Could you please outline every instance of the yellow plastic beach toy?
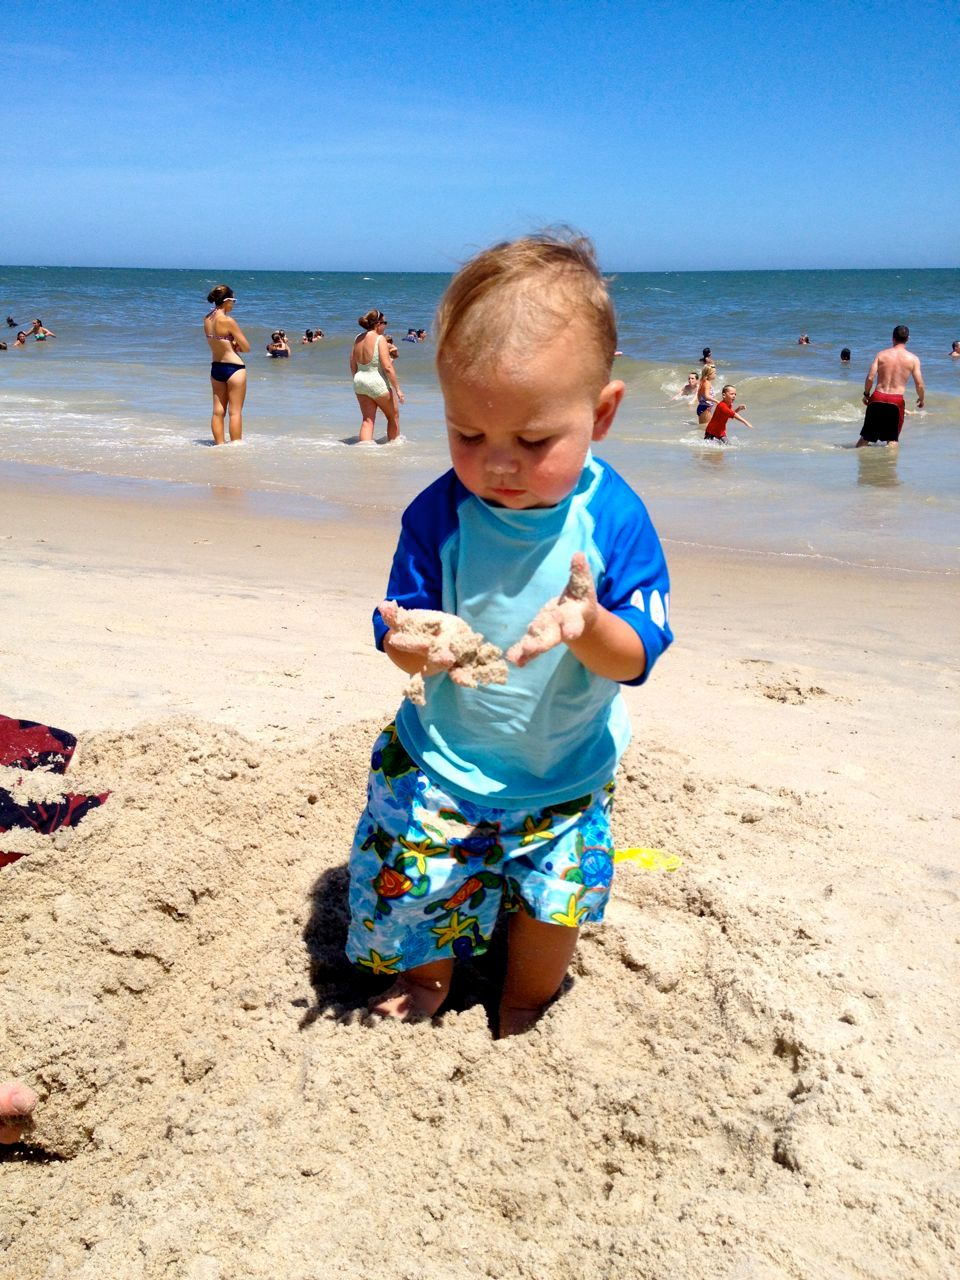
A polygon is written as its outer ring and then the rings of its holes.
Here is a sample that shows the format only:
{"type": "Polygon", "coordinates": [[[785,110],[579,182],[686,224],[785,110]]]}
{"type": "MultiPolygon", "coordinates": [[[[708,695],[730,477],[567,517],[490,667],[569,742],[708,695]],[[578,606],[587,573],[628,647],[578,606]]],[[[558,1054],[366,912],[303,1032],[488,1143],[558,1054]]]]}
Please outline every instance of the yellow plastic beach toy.
{"type": "Polygon", "coordinates": [[[659,849],[634,847],[614,850],[614,862],[634,861],[647,871],[675,872],[682,864],[682,860],[678,856],[659,849]]]}

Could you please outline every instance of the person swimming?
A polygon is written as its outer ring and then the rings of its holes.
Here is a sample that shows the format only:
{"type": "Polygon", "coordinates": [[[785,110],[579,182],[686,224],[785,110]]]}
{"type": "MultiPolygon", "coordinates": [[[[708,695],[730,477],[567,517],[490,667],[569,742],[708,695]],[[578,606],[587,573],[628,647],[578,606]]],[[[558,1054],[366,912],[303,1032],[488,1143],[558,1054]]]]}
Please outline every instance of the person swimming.
{"type": "Polygon", "coordinates": [[[57,337],[54,332],[44,327],[40,319],[36,318],[29,330],[26,331],[26,336],[34,336],[36,341],[45,341],[47,337],[57,337]]]}
{"type": "Polygon", "coordinates": [[[684,385],[675,395],[671,397],[671,401],[675,401],[681,398],[695,394],[697,390],[699,380],[699,376],[696,371],[692,371],[688,374],[687,381],[684,385]]]}

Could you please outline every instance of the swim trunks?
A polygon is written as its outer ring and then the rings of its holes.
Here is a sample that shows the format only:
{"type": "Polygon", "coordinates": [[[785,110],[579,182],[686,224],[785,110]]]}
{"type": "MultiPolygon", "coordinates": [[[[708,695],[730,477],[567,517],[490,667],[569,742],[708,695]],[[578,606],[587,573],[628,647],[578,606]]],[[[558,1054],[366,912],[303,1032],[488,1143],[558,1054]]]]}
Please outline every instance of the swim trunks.
{"type": "Polygon", "coordinates": [[[482,954],[487,948],[501,908],[509,913],[523,910],[539,921],[570,927],[602,919],[613,879],[613,850],[610,821],[615,789],[613,780],[591,794],[533,809],[499,809],[454,796],[427,777],[403,748],[391,723],[377,739],[372,752],[367,805],[358,824],[350,859],[350,928],[345,951],[352,962],[376,974],[399,973],[431,961],[482,954]]]}
{"type": "Polygon", "coordinates": [[[220,382],[227,382],[233,374],[247,367],[242,363],[212,361],[211,366],[210,375],[212,380],[220,382]]]}
{"type": "Polygon", "coordinates": [[[905,404],[903,396],[874,391],[867,406],[860,438],[870,442],[897,442],[902,429],[904,418],[905,404]]]}
{"type": "Polygon", "coordinates": [[[375,399],[379,399],[390,394],[390,389],[380,369],[379,346],[379,336],[377,336],[370,361],[364,362],[358,361],[358,368],[353,380],[354,390],[357,395],[363,395],[375,399]]]}

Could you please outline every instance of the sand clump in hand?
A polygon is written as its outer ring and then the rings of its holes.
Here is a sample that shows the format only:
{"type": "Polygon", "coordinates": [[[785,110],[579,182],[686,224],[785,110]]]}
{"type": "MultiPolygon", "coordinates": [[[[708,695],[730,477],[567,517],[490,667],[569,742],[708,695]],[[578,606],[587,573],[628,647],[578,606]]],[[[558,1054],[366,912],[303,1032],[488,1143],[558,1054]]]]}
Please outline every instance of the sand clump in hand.
{"type": "Polygon", "coordinates": [[[561,595],[549,600],[538,612],[529,625],[523,637],[509,648],[506,656],[509,662],[520,665],[559,643],[565,637],[560,624],[560,614],[565,603],[569,601],[578,602],[588,599],[594,587],[593,579],[584,556],[580,553],[573,557],[569,578],[561,595]]]}
{"type": "Polygon", "coordinates": [[[28,1280],[326,1280],[378,1275],[386,1280],[635,1280],[639,1277],[946,1277],[955,1261],[956,1186],[935,1173],[950,1162],[949,1060],[905,1064],[898,990],[865,956],[839,953],[819,911],[763,880],[785,849],[826,882],[836,876],[837,815],[816,795],[733,780],[673,751],[630,748],[621,768],[614,822],[616,844],[660,846],[684,859],[680,872],[659,876],[622,864],[604,925],[584,928],[564,994],[529,1035],[496,1043],[488,1023],[501,983],[503,946],[458,969],[450,1006],[438,1019],[411,1025],[368,1019],[365,998],[391,980],[364,978],[345,961],[348,851],[379,723],[352,725],[303,744],[251,742],[236,731],[188,720],[90,736],[73,785],[111,788],[110,802],[0,874],[0,1067],[41,1094],[30,1145],[1,1153],[0,1276],[28,1280]]]}
{"type": "MultiPolygon", "coordinates": [[[[501,649],[486,640],[459,617],[445,612],[397,607],[394,602],[383,601],[379,608],[395,615],[395,622],[391,628],[391,642],[395,648],[424,654],[427,663],[444,669],[455,682],[463,687],[474,688],[482,684],[506,684],[507,670],[501,649]]],[[[423,675],[417,672],[404,689],[404,696],[417,705],[425,705],[425,693],[423,675]]]]}

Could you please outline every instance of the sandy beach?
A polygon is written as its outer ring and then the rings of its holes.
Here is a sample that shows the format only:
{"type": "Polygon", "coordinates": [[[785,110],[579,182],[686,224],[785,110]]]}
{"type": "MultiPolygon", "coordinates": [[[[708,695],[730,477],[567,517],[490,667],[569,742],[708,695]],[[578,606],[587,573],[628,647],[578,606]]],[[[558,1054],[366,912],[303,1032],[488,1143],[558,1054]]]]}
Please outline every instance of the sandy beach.
{"type": "Polygon", "coordinates": [[[487,1015],[500,961],[497,951],[458,977],[450,1007],[433,1023],[371,1025],[361,1011],[369,990],[344,961],[346,861],[374,733],[394,712],[405,678],[373,647],[368,616],[384,590],[396,525],[271,519],[230,500],[72,493],[40,482],[0,486],[0,712],[51,723],[81,736],[71,788],[112,792],[108,803],[0,873],[0,1077],[20,1076],[42,1095],[30,1143],[1,1152],[0,1275],[6,1280],[318,1280],[322,1278],[616,1280],[946,1277],[957,1273],[960,1044],[956,1014],[958,919],[956,580],[935,573],[865,570],[780,556],[721,557],[666,540],[677,641],[646,688],[626,690],[636,734],[622,768],[616,824],[619,846],[655,846],[683,859],[669,875],[622,863],[605,925],[584,930],[567,990],[529,1035],[494,1042],[487,1015]]]}

